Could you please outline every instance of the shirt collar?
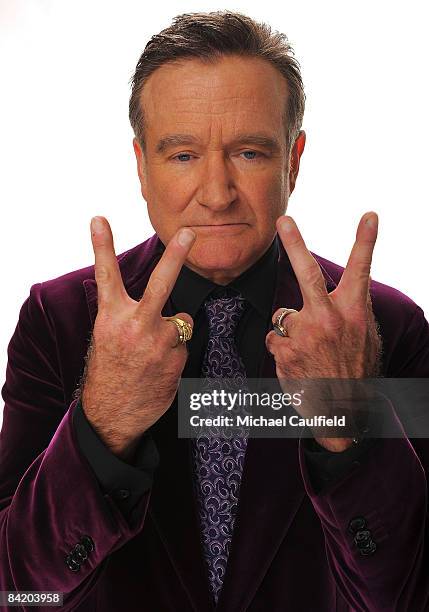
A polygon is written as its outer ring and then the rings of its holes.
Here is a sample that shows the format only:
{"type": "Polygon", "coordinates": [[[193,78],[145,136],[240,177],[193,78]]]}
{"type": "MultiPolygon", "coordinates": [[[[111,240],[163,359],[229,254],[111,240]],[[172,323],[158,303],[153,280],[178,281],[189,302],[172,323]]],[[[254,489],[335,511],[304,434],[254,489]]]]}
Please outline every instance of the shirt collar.
{"type": "Polygon", "coordinates": [[[171,298],[175,307],[179,311],[187,312],[194,318],[205,299],[211,294],[217,297],[240,293],[264,318],[271,309],[274,290],[276,282],[277,263],[279,254],[277,239],[277,234],[269,248],[260,259],[226,286],[219,285],[197,273],[184,265],[181,270],[171,294],[171,298]]]}

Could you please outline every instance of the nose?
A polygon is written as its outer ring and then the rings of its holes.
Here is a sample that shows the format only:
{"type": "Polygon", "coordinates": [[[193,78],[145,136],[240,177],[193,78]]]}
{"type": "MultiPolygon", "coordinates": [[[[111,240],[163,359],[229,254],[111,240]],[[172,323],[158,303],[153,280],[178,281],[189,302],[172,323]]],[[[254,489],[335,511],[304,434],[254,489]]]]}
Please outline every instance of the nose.
{"type": "Polygon", "coordinates": [[[210,151],[203,163],[200,179],[200,183],[197,195],[197,201],[202,205],[213,210],[220,211],[227,209],[235,200],[237,196],[236,189],[233,182],[233,178],[229,169],[223,151],[210,151]]]}

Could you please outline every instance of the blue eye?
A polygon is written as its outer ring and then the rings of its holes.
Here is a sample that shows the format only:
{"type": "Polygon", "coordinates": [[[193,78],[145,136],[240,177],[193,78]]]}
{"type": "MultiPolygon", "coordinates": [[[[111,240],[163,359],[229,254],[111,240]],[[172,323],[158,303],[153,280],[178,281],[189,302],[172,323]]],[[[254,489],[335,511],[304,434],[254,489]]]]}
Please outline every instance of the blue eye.
{"type": "Polygon", "coordinates": [[[242,154],[247,157],[245,158],[249,160],[253,160],[257,157],[258,153],[255,151],[254,151],[248,150],[250,151],[244,151],[242,154]]]}
{"type": "Polygon", "coordinates": [[[191,156],[192,155],[188,154],[183,153],[181,154],[176,155],[174,159],[178,160],[180,162],[186,162],[190,160],[191,156]]]}

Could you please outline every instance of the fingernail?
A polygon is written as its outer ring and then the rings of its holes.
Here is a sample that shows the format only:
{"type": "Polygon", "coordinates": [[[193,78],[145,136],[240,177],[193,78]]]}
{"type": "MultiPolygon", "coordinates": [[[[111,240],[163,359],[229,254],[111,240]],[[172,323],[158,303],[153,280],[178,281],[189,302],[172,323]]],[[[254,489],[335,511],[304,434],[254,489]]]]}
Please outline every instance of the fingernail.
{"type": "Polygon", "coordinates": [[[287,217],[285,217],[281,222],[281,226],[284,232],[289,232],[293,230],[293,223],[291,219],[287,217]]]}
{"type": "Polygon", "coordinates": [[[374,228],[377,227],[378,221],[378,219],[376,215],[371,215],[369,216],[368,216],[365,222],[365,224],[369,226],[370,228],[374,228]]]}
{"type": "Polygon", "coordinates": [[[99,233],[103,231],[104,230],[104,226],[103,222],[100,217],[96,216],[91,219],[91,230],[97,233],[99,233]]]}
{"type": "Polygon", "coordinates": [[[181,246],[186,247],[190,245],[193,241],[195,238],[195,234],[192,230],[188,229],[183,229],[179,232],[178,237],[178,241],[181,246]]]}

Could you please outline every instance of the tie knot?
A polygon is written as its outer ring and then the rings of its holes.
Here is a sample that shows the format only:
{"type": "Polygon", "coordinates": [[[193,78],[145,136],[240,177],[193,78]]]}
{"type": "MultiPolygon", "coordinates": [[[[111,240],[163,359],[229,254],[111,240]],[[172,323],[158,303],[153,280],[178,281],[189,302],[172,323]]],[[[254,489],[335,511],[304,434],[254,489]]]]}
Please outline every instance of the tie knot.
{"type": "Polygon", "coordinates": [[[205,301],[204,304],[209,326],[209,337],[219,336],[226,337],[233,337],[238,323],[245,309],[245,299],[240,295],[235,296],[218,298],[210,298],[205,301]]]}

